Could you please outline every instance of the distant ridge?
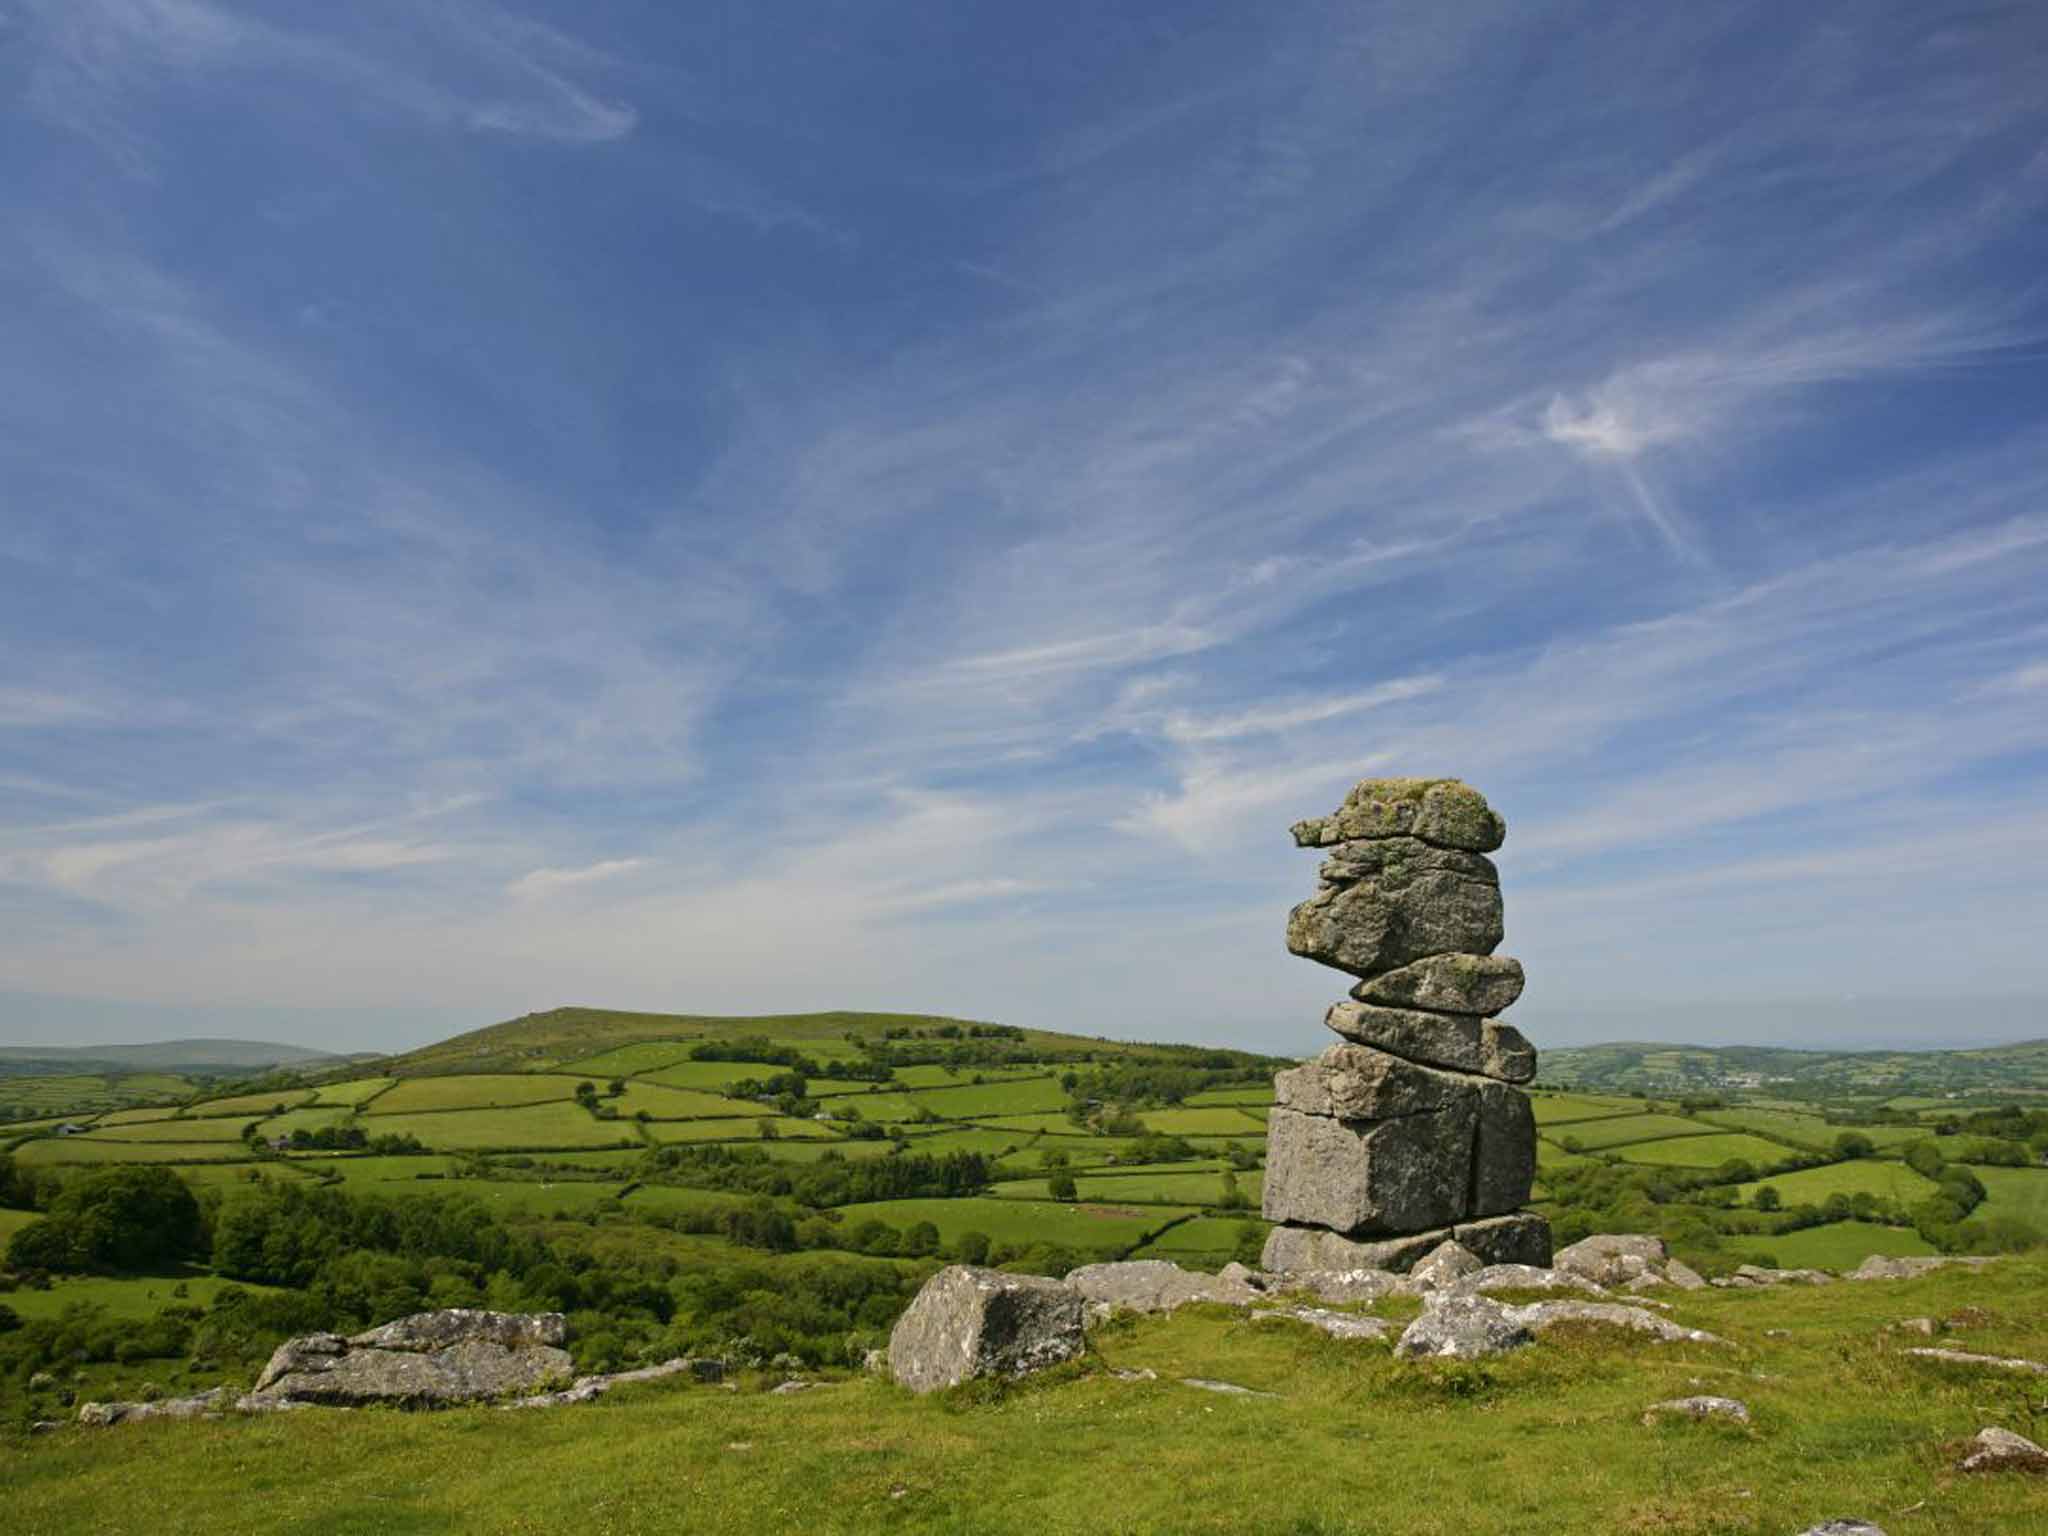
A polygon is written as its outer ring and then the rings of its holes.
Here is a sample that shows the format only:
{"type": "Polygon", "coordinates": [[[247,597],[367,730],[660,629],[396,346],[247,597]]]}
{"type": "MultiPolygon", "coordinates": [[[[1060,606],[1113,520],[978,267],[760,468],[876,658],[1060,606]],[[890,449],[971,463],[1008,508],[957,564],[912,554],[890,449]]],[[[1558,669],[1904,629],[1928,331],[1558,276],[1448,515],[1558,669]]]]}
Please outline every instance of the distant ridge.
{"type": "Polygon", "coordinates": [[[0,1046],[0,1074],[21,1076],[90,1073],[156,1072],[219,1075],[250,1072],[280,1066],[311,1068],[341,1064],[367,1057],[343,1055],[279,1042],[199,1038],[157,1042],[79,1046],[0,1046]]]}
{"type": "Polygon", "coordinates": [[[1919,1093],[1937,1095],[2048,1094],[2048,1037],[1990,1047],[1950,1050],[1848,1050],[1732,1045],[1711,1046],[1629,1041],[1541,1050],[1539,1082],[1595,1090],[1662,1093],[1740,1088],[1753,1091],[1780,1084],[1803,1093],[1858,1095],[1919,1093]]]}

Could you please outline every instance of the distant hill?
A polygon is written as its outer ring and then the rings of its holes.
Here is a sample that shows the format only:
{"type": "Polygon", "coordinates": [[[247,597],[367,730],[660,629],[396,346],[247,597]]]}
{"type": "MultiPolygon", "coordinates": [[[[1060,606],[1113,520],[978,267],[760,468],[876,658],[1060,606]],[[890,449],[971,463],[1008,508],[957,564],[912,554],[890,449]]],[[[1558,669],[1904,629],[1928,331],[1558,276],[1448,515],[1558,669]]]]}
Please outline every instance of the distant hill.
{"type": "Polygon", "coordinates": [[[1666,1094],[1739,1090],[1754,1098],[1782,1089],[1788,1096],[1809,1098],[1990,1097],[2048,1093],[2048,1039],[1973,1050],[1899,1051],[1837,1051],[1745,1046],[1700,1046],[1645,1042],[1626,1042],[1548,1049],[1541,1053],[1541,1082],[1596,1091],[1666,1094]]]}
{"type": "MultiPolygon", "coordinates": [[[[379,1062],[378,1071],[406,1075],[534,1070],[636,1042],[675,1039],[734,1040],[759,1037],[794,1045],[840,1043],[849,1035],[878,1040],[891,1031],[922,1033],[957,1031],[962,1037],[998,1028],[985,1022],[929,1015],[846,1011],[760,1016],[714,1016],[636,1012],[570,1006],[528,1015],[482,1028],[379,1062]]],[[[1203,1052],[1204,1047],[1136,1044],[1035,1029],[1002,1030],[1003,1034],[1043,1054],[1203,1052]]]]}
{"type": "Polygon", "coordinates": [[[225,1039],[186,1039],[162,1042],[65,1047],[45,1046],[0,1047],[0,1076],[40,1076],[91,1074],[160,1073],[205,1076],[241,1075],[281,1066],[317,1070],[375,1056],[347,1056],[284,1043],[225,1039]]]}

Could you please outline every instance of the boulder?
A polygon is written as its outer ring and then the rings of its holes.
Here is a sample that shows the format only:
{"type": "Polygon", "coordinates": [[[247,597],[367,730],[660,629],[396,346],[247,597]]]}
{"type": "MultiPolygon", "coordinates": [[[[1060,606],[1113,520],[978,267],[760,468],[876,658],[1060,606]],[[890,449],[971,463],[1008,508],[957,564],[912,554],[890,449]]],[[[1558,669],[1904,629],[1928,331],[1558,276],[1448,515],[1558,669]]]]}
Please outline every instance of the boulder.
{"type": "Polygon", "coordinates": [[[2009,1469],[2048,1472],[2048,1452],[2031,1440],[2003,1428],[1985,1427],[1972,1439],[1972,1450],[1958,1462],[1959,1470],[1974,1472],[2009,1469]]]}
{"type": "Polygon", "coordinates": [[[1479,1120],[1479,1096],[1469,1093],[1438,1109],[1387,1120],[1347,1121],[1277,1107],[1270,1112],[1261,1210],[1268,1222],[1309,1224],[1342,1234],[1409,1233],[1444,1227],[1471,1215],[1473,1144],[1479,1120]]]}
{"type": "Polygon", "coordinates": [[[1521,1264],[1497,1264],[1487,1266],[1456,1281],[1450,1288],[1469,1294],[1486,1295],[1505,1290],[1572,1290],[1595,1296],[1605,1296],[1607,1291],[1593,1282],[1566,1271],[1521,1264]]]}
{"type": "Polygon", "coordinates": [[[1620,1287],[1664,1265],[1669,1254],[1661,1237],[1633,1234],[1597,1234],[1568,1246],[1556,1255],[1552,1266],[1560,1271],[1576,1275],[1608,1288],[1620,1287]]]}
{"type": "Polygon", "coordinates": [[[1665,1263],[1663,1271],[1664,1280],[1682,1290],[1697,1290],[1705,1288],[1708,1282],[1695,1270],[1674,1257],[1665,1263]]]}
{"type": "Polygon", "coordinates": [[[1438,1293],[1427,1299],[1424,1312],[1406,1327],[1393,1349],[1402,1358],[1478,1359],[1498,1355],[1532,1342],[1530,1328],[1513,1316],[1510,1310],[1484,1297],[1438,1293]]]}
{"type": "Polygon", "coordinates": [[[1986,1257],[1932,1256],[1893,1257],[1873,1254],[1867,1257],[1859,1266],[1844,1277],[1851,1280],[1900,1279],[1916,1278],[1937,1268],[1953,1264],[1960,1264],[1970,1267],[1980,1267],[1995,1261],[1986,1257]]]}
{"type": "Polygon", "coordinates": [[[1416,1286],[1438,1289],[1453,1286],[1459,1281],[1480,1271],[1485,1267],[1477,1257],[1455,1241],[1447,1240],[1433,1249],[1409,1270],[1409,1280],[1416,1286]]]}
{"type": "Polygon", "coordinates": [[[1379,1269],[1321,1270],[1310,1269],[1279,1277],[1277,1288],[1292,1293],[1306,1293],[1326,1302],[1341,1303],[1375,1302],[1387,1296],[1416,1294],[1417,1289],[1405,1276],[1379,1269]]]}
{"type": "Polygon", "coordinates": [[[1305,1114],[1353,1120],[1380,1120],[1445,1109],[1474,1096],[1482,1086],[1479,1079],[1414,1064],[1386,1052],[1347,1042],[1331,1046],[1305,1065],[1277,1073],[1274,1079],[1275,1105],[1305,1114]]]}
{"type": "Polygon", "coordinates": [[[413,1407],[443,1406],[525,1395],[571,1381],[571,1358],[558,1344],[566,1338],[566,1322],[560,1314],[509,1314],[466,1309],[451,1309],[402,1319],[346,1339],[330,1334],[305,1335],[280,1345],[242,1406],[250,1412],[284,1403],[350,1407],[381,1403],[413,1407]]]}
{"type": "Polygon", "coordinates": [[[1478,791],[1455,779],[1387,778],[1362,780],[1348,792],[1340,808],[1330,816],[1306,820],[1291,829],[1297,846],[1315,847],[1357,838],[1416,837],[1438,846],[1487,853],[1499,847],[1505,838],[1505,823],[1478,791]]]}
{"type": "Polygon", "coordinates": [[[1397,888],[1370,878],[1343,885],[1326,885],[1290,911],[1285,938],[1290,952],[1360,977],[1409,965],[1428,956],[1447,953],[1490,954],[1505,934],[1499,886],[1444,871],[1422,873],[1397,888]]]}
{"type": "Polygon", "coordinates": [[[1465,1015],[1495,1015],[1512,1006],[1524,990],[1525,978],[1521,962],[1511,957],[1456,953],[1431,956],[1402,967],[1362,979],[1351,988],[1351,998],[1362,1003],[1465,1015]]]}
{"type": "Polygon", "coordinates": [[[1072,1271],[1065,1277],[1065,1284],[1079,1293],[1091,1313],[1125,1311],[1147,1313],[1171,1311],[1186,1303],[1206,1301],[1240,1306],[1260,1298],[1262,1292],[1240,1279],[1190,1272],[1173,1263],[1160,1260],[1135,1260],[1087,1265],[1072,1271]]]}
{"type": "Polygon", "coordinates": [[[1424,1065],[1516,1083],[1533,1079],[1537,1063],[1535,1050],[1515,1026],[1475,1015],[1438,1013],[1352,1001],[1334,1003],[1325,1015],[1325,1026],[1346,1039],[1424,1065]]]}
{"type": "Polygon", "coordinates": [[[892,1331],[887,1357],[894,1380],[920,1394],[987,1375],[1022,1376],[1077,1356],[1084,1350],[1082,1297],[1078,1291],[1060,1281],[956,1264],[940,1271],[925,1283],[892,1331]]]}
{"type": "Polygon", "coordinates": [[[1708,1395],[1699,1395],[1653,1403],[1643,1413],[1643,1424],[1650,1425],[1665,1417],[1682,1417],[1696,1420],[1719,1419],[1744,1425],[1751,1424],[1751,1414],[1746,1405],[1732,1398],[1708,1395]]]}
{"type": "Polygon", "coordinates": [[[1265,1271],[1289,1275],[1290,1280],[1311,1272],[1389,1271],[1401,1275],[1445,1240],[1453,1240],[1489,1264],[1524,1264],[1543,1268],[1551,1262],[1550,1224],[1541,1215],[1524,1212],[1378,1240],[1360,1240],[1312,1227],[1281,1225],[1270,1231],[1260,1264],[1265,1271]]]}

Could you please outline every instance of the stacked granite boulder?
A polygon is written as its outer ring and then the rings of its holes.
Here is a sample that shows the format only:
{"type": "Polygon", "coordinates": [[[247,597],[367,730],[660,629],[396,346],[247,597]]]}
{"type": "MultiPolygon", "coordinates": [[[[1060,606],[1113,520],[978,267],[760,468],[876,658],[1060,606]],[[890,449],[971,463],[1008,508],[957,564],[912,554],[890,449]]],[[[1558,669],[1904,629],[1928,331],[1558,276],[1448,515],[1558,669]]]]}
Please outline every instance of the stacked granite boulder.
{"type": "Polygon", "coordinates": [[[1374,779],[1356,784],[1336,813],[1296,824],[1296,845],[1324,852],[1318,891],[1289,914],[1289,951],[1358,977],[1348,999],[1331,1006],[1325,1023],[1343,1039],[1312,1062],[1278,1075],[1269,1131],[1262,1209],[1274,1227],[1262,1260],[1267,1271],[1405,1269],[1446,1240],[1455,1241],[1485,1262],[1548,1265],[1551,1245],[1547,1221],[1518,1209],[1528,1200],[1535,1169],[1535,1129],[1528,1098],[1514,1086],[1535,1076],[1535,1052],[1518,1030],[1495,1017],[1518,998],[1525,982],[1519,962],[1492,954],[1504,936],[1498,872],[1488,856],[1504,842],[1505,824],[1478,792],[1456,780],[1374,779]]]}

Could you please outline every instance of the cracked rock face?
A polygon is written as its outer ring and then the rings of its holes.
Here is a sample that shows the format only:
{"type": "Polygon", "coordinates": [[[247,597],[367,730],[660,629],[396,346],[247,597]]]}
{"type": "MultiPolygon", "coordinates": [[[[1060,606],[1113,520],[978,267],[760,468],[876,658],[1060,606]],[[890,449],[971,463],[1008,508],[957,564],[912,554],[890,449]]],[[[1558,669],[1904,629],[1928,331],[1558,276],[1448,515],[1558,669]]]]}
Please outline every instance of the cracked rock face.
{"type": "Polygon", "coordinates": [[[1469,1072],[1519,1084],[1535,1077],[1536,1057],[1532,1046],[1515,1026],[1475,1015],[1439,1013],[1361,1003],[1355,1000],[1336,1003],[1326,1013],[1325,1026],[1349,1041],[1410,1061],[1449,1070],[1469,1072]]]}
{"type": "Polygon", "coordinates": [[[566,1340],[566,1323],[561,1314],[508,1314],[463,1308],[414,1315],[348,1338],[318,1333],[286,1341],[273,1355],[245,1404],[249,1411],[298,1404],[351,1407],[382,1403],[411,1407],[445,1406],[521,1395],[568,1383],[573,1374],[571,1358],[559,1345],[566,1340]]]}
{"type": "Polygon", "coordinates": [[[1021,1376],[1076,1356],[1083,1350],[1083,1299],[1080,1292],[1059,1281],[956,1264],[941,1271],[925,1284],[896,1325],[887,1350],[892,1378],[914,1392],[925,1393],[987,1375],[1021,1376]]]}

